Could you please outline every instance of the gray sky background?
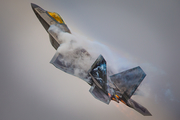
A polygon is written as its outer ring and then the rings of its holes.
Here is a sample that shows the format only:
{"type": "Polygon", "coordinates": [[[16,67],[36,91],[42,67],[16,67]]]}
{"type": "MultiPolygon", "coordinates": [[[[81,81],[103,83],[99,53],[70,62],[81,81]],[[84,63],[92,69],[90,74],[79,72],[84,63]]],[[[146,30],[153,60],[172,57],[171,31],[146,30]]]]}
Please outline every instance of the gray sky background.
{"type": "Polygon", "coordinates": [[[180,1],[176,0],[166,1],[168,0],[153,0],[149,1],[137,0],[91,0],[87,1],[83,0],[5,0],[0,2],[0,92],[0,120],[98,120],[102,119],[107,120],[113,120],[117,119],[126,120],[171,120],[179,120],[180,116],[179,112],[180,110],[180,79],[180,63],[180,51],[179,47],[180,43],[180,1]],[[95,99],[89,92],[90,86],[83,81],[59,70],[49,63],[55,52],[54,48],[50,44],[48,35],[38,20],[31,8],[30,3],[34,3],[40,6],[46,10],[57,12],[62,16],[69,27],[72,31],[93,40],[103,43],[122,57],[142,67],[147,76],[139,87],[139,94],[132,97],[136,101],[146,107],[152,114],[152,117],[145,117],[133,110],[120,103],[119,104],[112,101],[107,105],[95,99]]]}

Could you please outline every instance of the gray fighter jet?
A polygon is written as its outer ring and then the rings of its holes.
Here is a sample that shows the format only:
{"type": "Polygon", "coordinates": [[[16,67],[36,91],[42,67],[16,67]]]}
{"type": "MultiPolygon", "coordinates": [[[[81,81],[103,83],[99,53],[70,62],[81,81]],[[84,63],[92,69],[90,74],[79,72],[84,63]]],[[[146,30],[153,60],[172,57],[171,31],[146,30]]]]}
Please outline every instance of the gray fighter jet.
{"type": "MultiPolygon", "coordinates": [[[[132,101],[131,97],[134,93],[146,75],[142,69],[139,66],[125,71],[123,72],[108,76],[108,71],[106,65],[106,61],[101,54],[95,61],[94,63],[88,71],[83,71],[86,75],[79,75],[78,77],[86,81],[91,87],[89,91],[95,98],[107,104],[109,104],[111,100],[118,102],[120,101],[126,105],[134,109],[140,113],[145,116],[151,116],[151,113],[144,107],[133,100],[132,101]]],[[[55,25],[64,32],[71,34],[71,33],[61,16],[56,13],[47,11],[36,5],[32,3],[31,4],[32,8],[37,17],[48,33],[50,37],[50,41],[53,47],[56,49],[60,47],[61,43],[58,39],[58,37],[57,33],[53,32],[49,32],[48,30],[51,25],[55,25]]],[[[52,64],[59,69],[63,71],[72,75],[75,75],[75,65],[73,64],[66,64],[60,60],[64,57],[63,56],[62,54],[58,53],[59,54],[55,54],[51,61],[52,64]]],[[[91,56],[85,49],[81,48],[74,52],[74,54],[81,55],[89,57],[91,57],[91,56]]]]}

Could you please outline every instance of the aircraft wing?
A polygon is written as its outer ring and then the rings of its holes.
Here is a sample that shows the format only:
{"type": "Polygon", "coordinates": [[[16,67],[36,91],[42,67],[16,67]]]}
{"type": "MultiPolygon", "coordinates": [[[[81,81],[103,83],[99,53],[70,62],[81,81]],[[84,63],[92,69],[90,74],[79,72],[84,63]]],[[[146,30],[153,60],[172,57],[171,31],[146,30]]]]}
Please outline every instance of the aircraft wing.
{"type": "Polygon", "coordinates": [[[57,68],[67,73],[78,77],[84,80],[89,84],[91,84],[91,80],[87,78],[90,76],[88,74],[88,69],[87,71],[83,69],[80,65],[76,64],[76,61],[80,59],[75,58],[80,56],[83,55],[81,56],[91,57],[87,52],[86,50],[82,48],[83,49],[76,49],[73,54],[75,55],[73,56],[65,56],[64,54],[57,52],[56,52],[54,56],[50,62],[52,64],[57,68]],[[77,73],[78,72],[75,71],[82,71],[77,73]],[[81,74],[82,73],[84,74],[81,74]]]}
{"type": "Polygon", "coordinates": [[[146,75],[142,69],[138,66],[138,67],[133,68],[123,72],[110,76],[111,80],[118,90],[118,93],[119,91],[121,95],[125,95],[126,96],[126,100],[130,98],[131,98],[131,97],[136,90],[137,88],[145,77],[146,75]]]}

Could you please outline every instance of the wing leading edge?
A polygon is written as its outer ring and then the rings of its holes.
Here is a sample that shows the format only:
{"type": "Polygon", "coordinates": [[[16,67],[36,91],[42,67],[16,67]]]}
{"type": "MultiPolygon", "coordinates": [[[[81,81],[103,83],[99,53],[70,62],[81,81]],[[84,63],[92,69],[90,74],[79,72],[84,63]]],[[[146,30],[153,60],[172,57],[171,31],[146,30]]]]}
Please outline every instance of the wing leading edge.
{"type": "Polygon", "coordinates": [[[121,95],[125,94],[127,98],[131,98],[132,94],[133,95],[137,88],[145,77],[146,75],[142,69],[138,66],[138,67],[133,68],[117,74],[110,76],[111,80],[116,87],[120,93],[121,95]]]}

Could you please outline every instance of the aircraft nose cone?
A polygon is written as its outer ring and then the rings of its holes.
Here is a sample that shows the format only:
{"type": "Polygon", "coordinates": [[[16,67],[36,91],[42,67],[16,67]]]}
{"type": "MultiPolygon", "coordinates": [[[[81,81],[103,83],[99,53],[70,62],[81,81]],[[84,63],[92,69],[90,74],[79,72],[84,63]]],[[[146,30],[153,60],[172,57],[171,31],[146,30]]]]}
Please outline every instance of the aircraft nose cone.
{"type": "Polygon", "coordinates": [[[35,5],[37,4],[31,3],[31,7],[34,9],[35,8],[40,6],[35,5]]]}

